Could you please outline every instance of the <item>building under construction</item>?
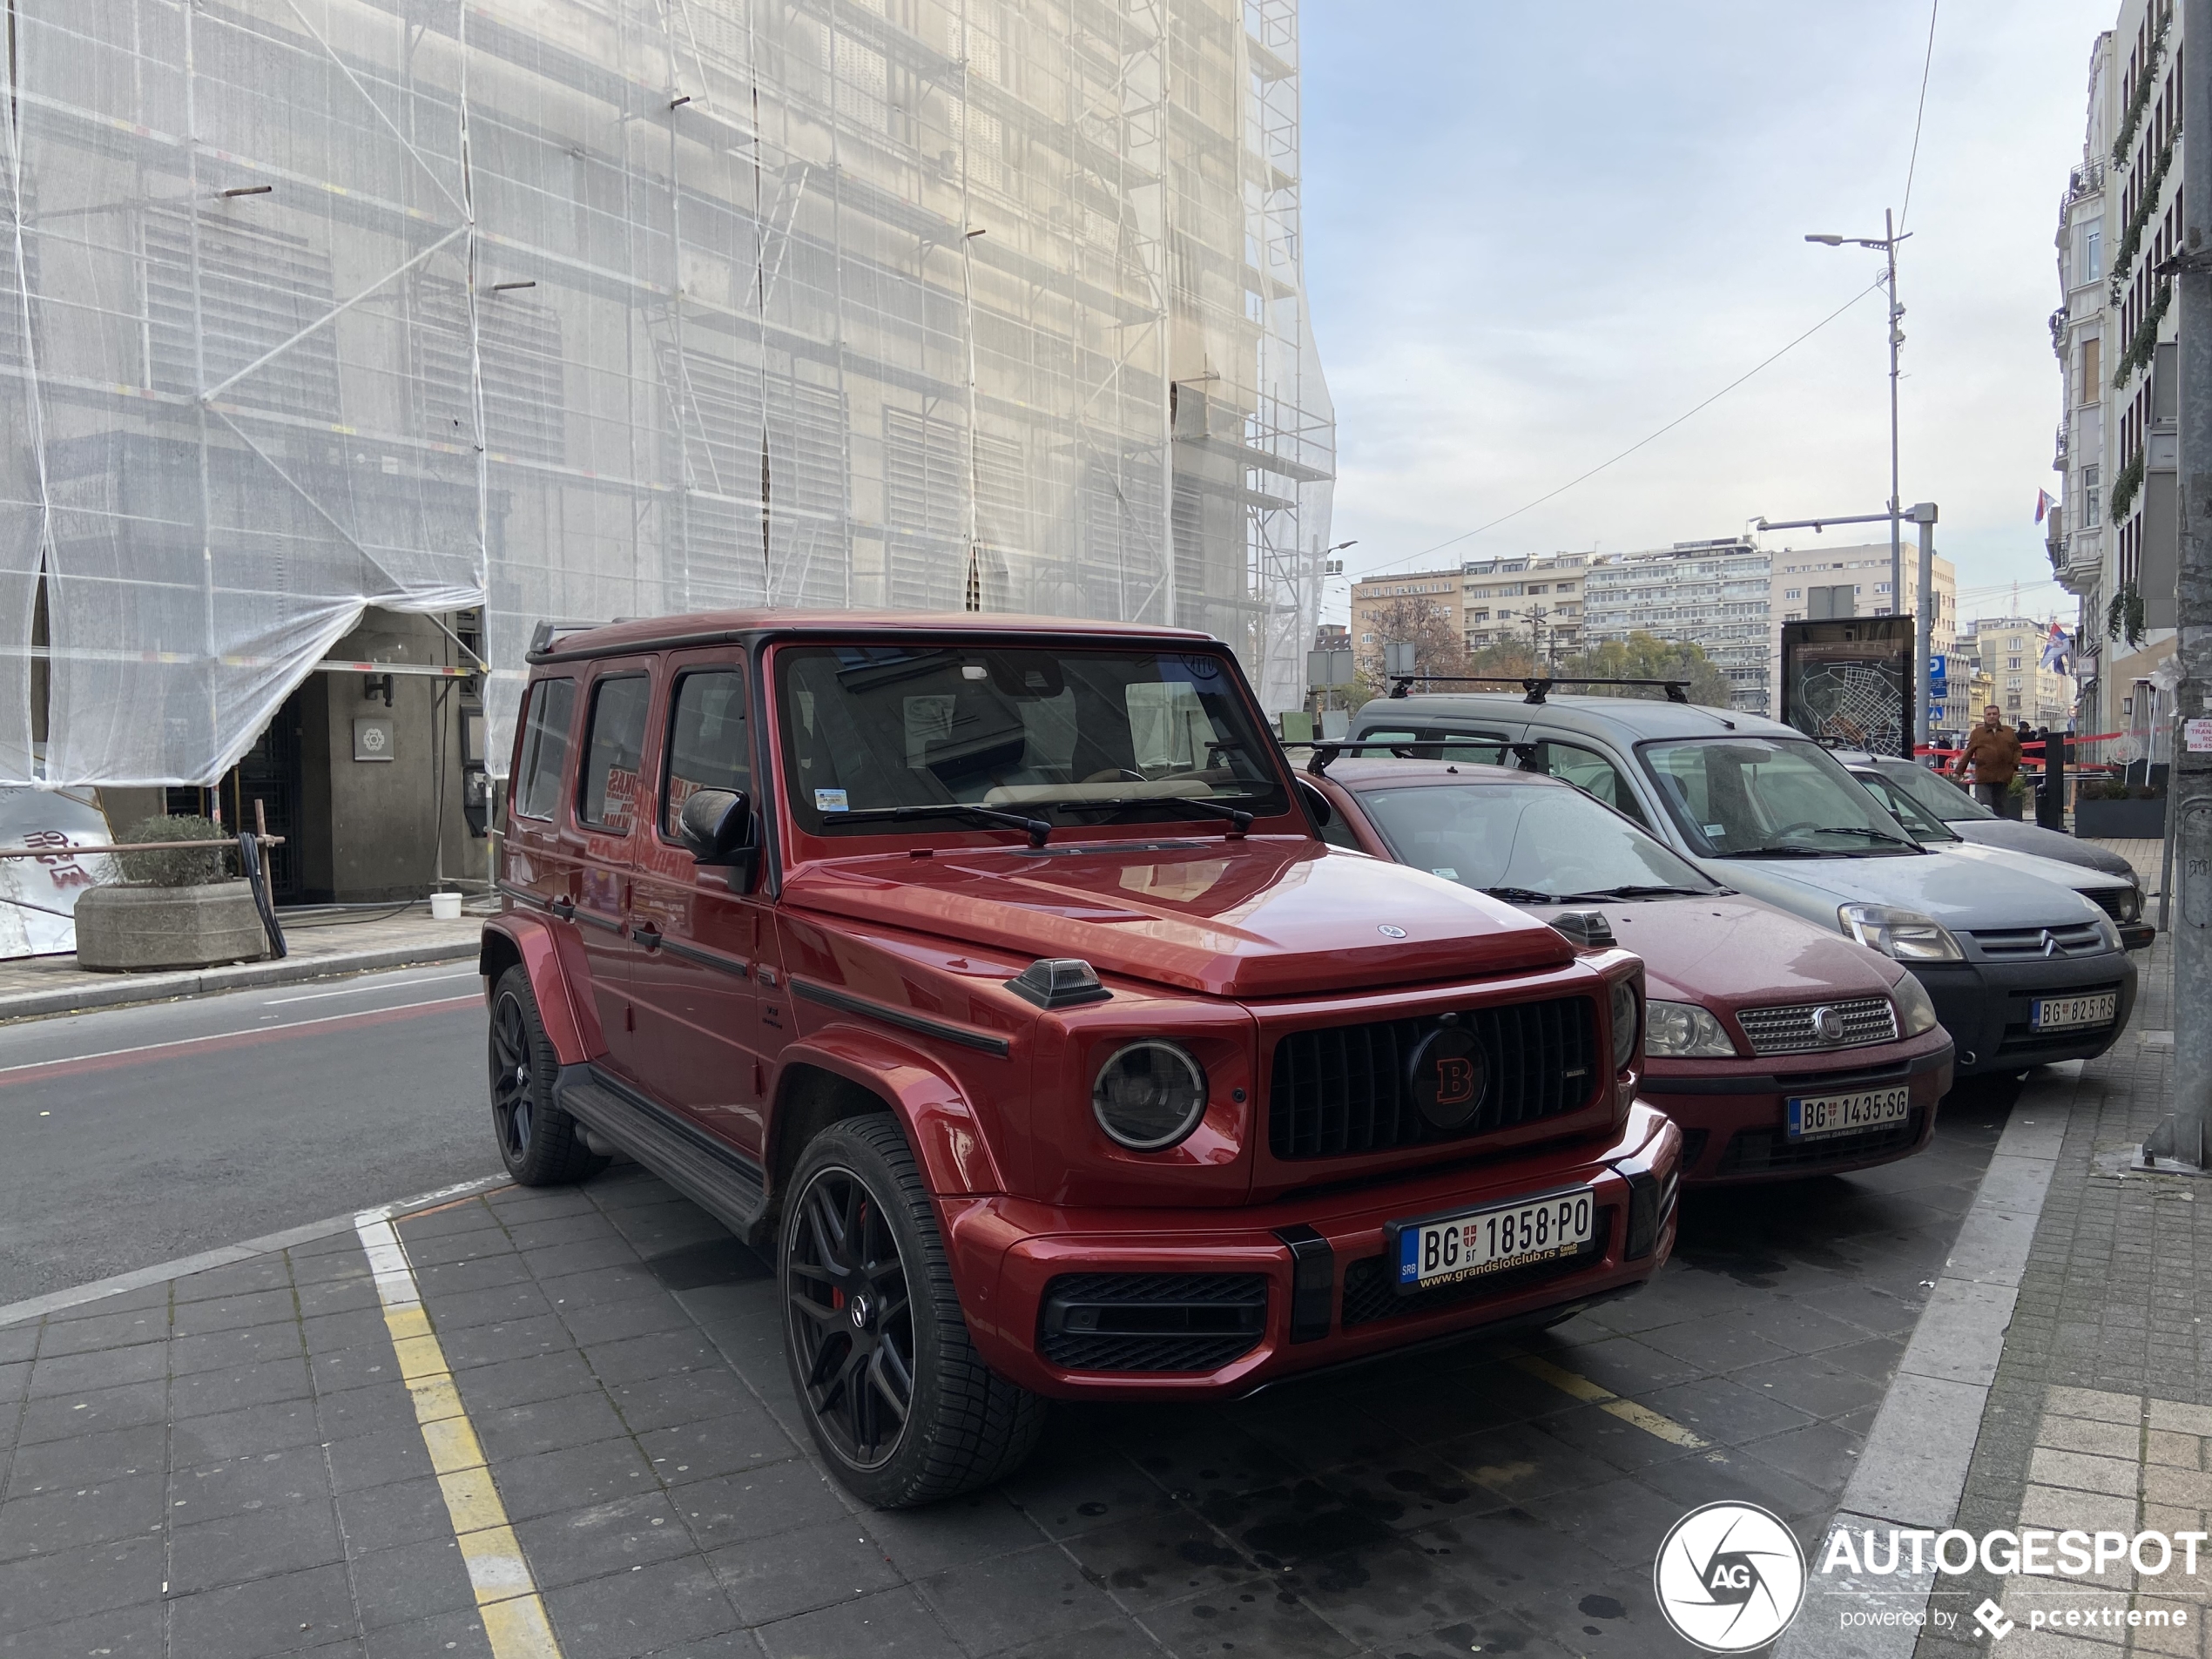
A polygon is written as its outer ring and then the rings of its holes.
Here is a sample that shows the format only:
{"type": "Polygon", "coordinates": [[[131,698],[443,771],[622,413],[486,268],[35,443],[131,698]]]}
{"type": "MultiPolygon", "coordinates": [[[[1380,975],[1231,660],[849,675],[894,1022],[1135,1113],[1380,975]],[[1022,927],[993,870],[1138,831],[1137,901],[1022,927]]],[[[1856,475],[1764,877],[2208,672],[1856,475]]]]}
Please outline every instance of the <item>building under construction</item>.
{"type": "Polygon", "coordinates": [[[0,781],[212,791],[226,814],[258,798],[290,832],[288,890],[316,897],[405,891],[472,857],[458,810],[465,765],[501,772],[530,624],[737,604],[1018,610],[1197,625],[1233,643],[1271,708],[1298,705],[1325,544],[1334,428],[1301,289],[1296,0],[15,0],[1,185],[0,368],[17,386],[0,421],[0,644],[15,685],[0,698],[0,781]]]}

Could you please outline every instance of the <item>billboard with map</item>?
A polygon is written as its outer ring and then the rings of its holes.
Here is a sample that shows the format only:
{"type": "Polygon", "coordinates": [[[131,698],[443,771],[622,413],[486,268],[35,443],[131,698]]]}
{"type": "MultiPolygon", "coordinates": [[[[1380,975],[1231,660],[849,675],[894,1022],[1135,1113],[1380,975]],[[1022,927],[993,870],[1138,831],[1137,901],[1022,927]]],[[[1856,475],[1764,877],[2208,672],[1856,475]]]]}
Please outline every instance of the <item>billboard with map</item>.
{"type": "Polygon", "coordinates": [[[1912,683],[1914,618],[1905,616],[1784,622],[1782,631],[1781,664],[1782,719],[1808,735],[1830,743],[1894,755],[1908,754],[1907,697],[1912,683]]]}

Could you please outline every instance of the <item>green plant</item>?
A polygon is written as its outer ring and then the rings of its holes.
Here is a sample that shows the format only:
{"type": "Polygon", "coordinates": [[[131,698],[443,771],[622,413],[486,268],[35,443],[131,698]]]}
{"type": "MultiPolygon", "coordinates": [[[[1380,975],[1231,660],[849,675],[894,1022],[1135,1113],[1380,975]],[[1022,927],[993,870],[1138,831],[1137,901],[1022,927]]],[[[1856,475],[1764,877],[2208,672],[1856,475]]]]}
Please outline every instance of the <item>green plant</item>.
{"type": "Polygon", "coordinates": [[[2137,202],[2120,237],[2110,268],[2117,274],[2129,271],[2147,226],[2158,205],[2163,183],[2177,152],[2179,132],[2176,128],[2144,175],[2136,192],[2137,202]]]}
{"type": "Polygon", "coordinates": [[[2115,643],[2123,641],[2131,647],[2140,645],[2145,635],[2147,623],[2144,602],[2139,590],[2131,583],[2115,592],[2107,608],[2106,621],[2106,637],[2115,643]]]}
{"type": "Polygon", "coordinates": [[[2155,71],[2163,55],[2163,48],[2173,15],[2169,6],[2160,17],[2128,98],[2112,153],[2112,163],[2115,167],[2123,166],[2156,84],[2155,71]]]}
{"type": "Polygon", "coordinates": [[[2139,448],[2114,478],[2108,502],[2108,513],[2111,522],[2116,525],[2126,518],[2143,481],[2146,464],[2144,450],[2139,448]]]}
{"type": "MultiPolygon", "coordinates": [[[[126,880],[160,887],[181,887],[220,881],[229,877],[233,861],[233,849],[222,847],[181,847],[118,854],[126,880]]],[[[198,815],[168,815],[146,819],[133,826],[123,839],[125,843],[205,840],[225,838],[222,826],[198,815]]]]}
{"type": "Polygon", "coordinates": [[[2138,370],[2148,368],[2158,344],[2158,331],[2170,305],[2173,286],[2170,280],[2161,282],[2114,369],[2111,385],[2117,390],[2138,370]]]}

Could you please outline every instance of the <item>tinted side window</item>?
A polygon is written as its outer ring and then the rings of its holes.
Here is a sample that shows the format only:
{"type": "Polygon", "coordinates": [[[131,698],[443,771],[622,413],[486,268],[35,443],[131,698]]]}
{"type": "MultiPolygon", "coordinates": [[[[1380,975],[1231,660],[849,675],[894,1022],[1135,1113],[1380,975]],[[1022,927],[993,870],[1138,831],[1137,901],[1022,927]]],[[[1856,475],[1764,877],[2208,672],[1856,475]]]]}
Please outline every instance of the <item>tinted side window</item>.
{"type": "Polygon", "coordinates": [[[735,669],[689,672],[677,681],[671,724],[666,779],[663,794],[663,832],[671,838],[678,837],[682,805],[691,794],[705,788],[745,792],[750,789],[750,753],[747,746],[745,684],[742,673],[735,669]]]}
{"type": "Polygon", "coordinates": [[[577,685],[571,678],[540,680],[530,688],[523,725],[524,733],[512,796],[513,810],[519,815],[538,819],[552,818],[557,806],[572,728],[577,685]]]}
{"type": "Polygon", "coordinates": [[[1648,827],[1648,820],[1628,783],[1616,768],[1602,755],[1575,745],[1548,741],[1539,745],[1540,768],[1543,772],[1574,785],[1648,827]]]}
{"type": "Polygon", "coordinates": [[[651,682],[642,675],[601,680],[595,685],[579,792],[578,816],[586,825],[617,833],[627,833],[632,826],[640,784],[640,767],[651,682]]]}

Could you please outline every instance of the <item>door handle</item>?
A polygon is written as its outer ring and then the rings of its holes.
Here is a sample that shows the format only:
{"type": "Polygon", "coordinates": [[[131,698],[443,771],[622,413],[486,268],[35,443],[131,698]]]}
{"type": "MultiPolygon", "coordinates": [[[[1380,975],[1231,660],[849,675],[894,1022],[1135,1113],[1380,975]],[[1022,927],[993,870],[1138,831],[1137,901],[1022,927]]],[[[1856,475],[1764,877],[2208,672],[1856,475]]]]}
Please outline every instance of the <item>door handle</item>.
{"type": "Polygon", "coordinates": [[[641,944],[649,951],[658,948],[663,941],[664,935],[655,924],[648,922],[641,926],[632,926],[631,935],[634,941],[641,944]]]}

